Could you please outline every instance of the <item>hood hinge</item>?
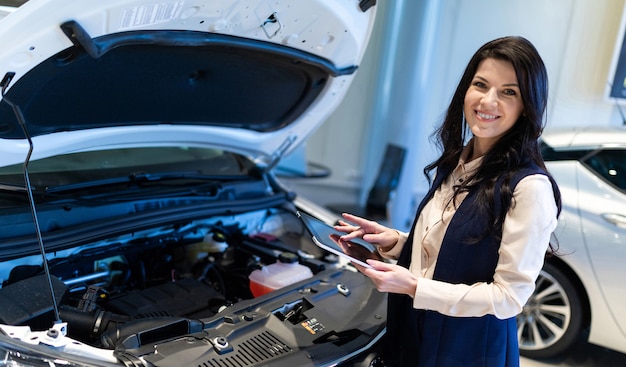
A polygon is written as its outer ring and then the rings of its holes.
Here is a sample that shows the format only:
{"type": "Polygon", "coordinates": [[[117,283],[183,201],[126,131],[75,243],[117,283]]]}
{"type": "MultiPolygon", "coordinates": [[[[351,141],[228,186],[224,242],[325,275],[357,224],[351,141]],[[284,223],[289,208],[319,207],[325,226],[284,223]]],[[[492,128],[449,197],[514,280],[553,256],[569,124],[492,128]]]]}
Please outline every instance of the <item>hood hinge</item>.
{"type": "Polygon", "coordinates": [[[13,72],[7,72],[0,82],[0,87],[1,95],[4,97],[7,88],[10,83],[17,73],[13,72]]]}
{"type": "Polygon", "coordinates": [[[359,6],[362,12],[366,12],[371,7],[376,5],[376,0],[360,0],[359,2],[359,6]]]}
{"type": "Polygon", "coordinates": [[[270,160],[264,170],[266,172],[271,171],[280,161],[289,147],[291,147],[297,139],[297,135],[289,135],[272,155],[270,160]]]}

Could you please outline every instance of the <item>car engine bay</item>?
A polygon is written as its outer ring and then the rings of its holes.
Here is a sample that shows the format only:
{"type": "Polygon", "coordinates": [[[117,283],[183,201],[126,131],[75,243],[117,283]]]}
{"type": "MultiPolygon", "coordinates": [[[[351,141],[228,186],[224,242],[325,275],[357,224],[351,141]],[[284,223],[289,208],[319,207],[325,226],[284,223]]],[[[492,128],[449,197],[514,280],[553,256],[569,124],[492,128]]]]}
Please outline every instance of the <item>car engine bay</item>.
{"type": "MultiPolygon", "coordinates": [[[[55,308],[59,319],[67,324],[67,337],[94,348],[109,350],[126,365],[180,365],[180,350],[193,350],[191,340],[201,342],[197,354],[189,353],[185,365],[220,358],[241,360],[241,353],[247,353],[242,343],[258,338],[271,345],[261,347],[262,351],[269,348],[274,351],[266,358],[260,358],[260,362],[296,352],[304,346],[334,345],[348,348],[352,342],[369,344],[384,327],[386,298],[349,265],[341,264],[338,258],[316,247],[292,209],[272,208],[229,216],[184,222],[117,236],[101,241],[47,254],[50,279],[46,276],[41,256],[30,256],[0,263],[0,274],[3,279],[0,295],[0,324],[29,327],[33,330],[45,330],[55,323],[55,308]],[[310,269],[311,277],[268,294],[255,297],[251,290],[250,273],[275,263],[284,253],[296,258],[299,266],[310,269]],[[372,308],[377,312],[352,315],[358,307],[372,308]],[[374,301],[368,306],[364,306],[372,296],[374,301]],[[169,349],[177,351],[167,358],[169,349]],[[191,336],[184,345],[179,341],[191,336]]],[[[231,360],[232,365],[256,365],[254,361],[242,363],[231,360]]]]}

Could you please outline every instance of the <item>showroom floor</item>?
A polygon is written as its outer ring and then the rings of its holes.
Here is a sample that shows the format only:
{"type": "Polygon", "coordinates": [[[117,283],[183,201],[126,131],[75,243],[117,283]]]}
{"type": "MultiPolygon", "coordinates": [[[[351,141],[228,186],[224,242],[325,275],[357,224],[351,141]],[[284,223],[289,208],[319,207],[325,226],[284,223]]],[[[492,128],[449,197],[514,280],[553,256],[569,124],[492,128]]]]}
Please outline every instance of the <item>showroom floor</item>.
{"type": "Polygon", "coordinates": [[[596,367],[619,366],[626,366],[626,355],[590,344],[586,343],[580,343],[564,356],[546,361],[538,361],[521,358],[521,367],[546,367],[550,366],[569,367],[596,367]]]}
{"type": "MultiPolygon", "coordinates": [[[[626,354],[619,353],[590,344],[581,342],[568,353],[558,358],[547,360],[533,360],[525,358],[521,358],[521,367],[547,367],[551,366],[566,367],[587,367],[626,366],[626,354]]],[[[284,180],[286,184],[300,194],[322,205],[329,203],[345,202],[347,200],[356,200],[356,194],[347,190],[341,190],[324,188],[322,185],[316,185],[315,180],[309,179],[297,179],[295,180],[284,180]]]]}

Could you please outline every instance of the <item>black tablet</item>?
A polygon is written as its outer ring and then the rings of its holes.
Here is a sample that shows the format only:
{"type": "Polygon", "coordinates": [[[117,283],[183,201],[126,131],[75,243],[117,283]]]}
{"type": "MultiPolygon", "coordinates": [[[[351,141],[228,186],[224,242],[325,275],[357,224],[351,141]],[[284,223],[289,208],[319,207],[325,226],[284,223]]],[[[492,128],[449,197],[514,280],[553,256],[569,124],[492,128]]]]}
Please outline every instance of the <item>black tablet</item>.
{"type": "Polygon", "coordinates": [[[333,236],[338,237],[346,234],[336,230],[331,226],[305,213],[297,212],[298,217],[302,220],[311,235],[313,240],[316,245],[330,252],[345,258],[364,267],[371,268],[373,267],[366,262],[367,259],[372,259],[381,260],[380,256],[375,250],[374,246],[361,239],[355,239],[350,241],[347,246],[341,246],[333,240],[333,236]]]}

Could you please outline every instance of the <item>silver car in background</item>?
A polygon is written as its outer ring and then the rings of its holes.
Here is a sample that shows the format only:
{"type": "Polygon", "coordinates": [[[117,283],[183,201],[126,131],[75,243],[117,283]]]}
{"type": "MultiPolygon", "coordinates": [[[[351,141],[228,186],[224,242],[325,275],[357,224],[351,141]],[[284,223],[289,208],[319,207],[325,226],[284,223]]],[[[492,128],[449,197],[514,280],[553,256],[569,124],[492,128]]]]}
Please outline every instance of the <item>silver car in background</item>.
{"type": "Polygon", "coordinates": [[[626,258],[626,127],[604,127],[600,128],[559,129],[545,132],[542,137],[542,151],[548,168],[560,187],[563,205],[559,226],[555,232],[555,241],[558,246],[558,254],[547,258],[546,263],[537,281],[537,288],[518,318],[518,325],[521,353],[530,358],[549,358],[566,351],[582,338],[594,344],[626,353],[626,268],[623,263],[626,258]]]}

